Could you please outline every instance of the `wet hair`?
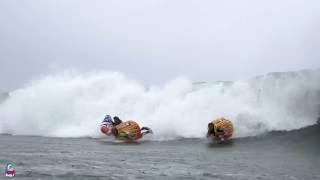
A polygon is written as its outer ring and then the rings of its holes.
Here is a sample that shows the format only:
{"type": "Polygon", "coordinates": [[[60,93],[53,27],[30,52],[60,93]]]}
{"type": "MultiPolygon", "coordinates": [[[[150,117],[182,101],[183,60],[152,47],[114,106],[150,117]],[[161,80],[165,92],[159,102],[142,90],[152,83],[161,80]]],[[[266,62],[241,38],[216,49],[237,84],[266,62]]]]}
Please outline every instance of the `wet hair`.
{"type": "Polygon", "coordinates": [[[121,123],[122,123],[122,122],[119,117],[115,116],[113,117],[115,125],[117,125],[121,123]]]}
{"type": "Polygon", "coordinates": [[[106,115],[103,121],[108,121],[106,122],[110,121],[108,122],[112,121],[112,119],[110,115],[106,115]]]}

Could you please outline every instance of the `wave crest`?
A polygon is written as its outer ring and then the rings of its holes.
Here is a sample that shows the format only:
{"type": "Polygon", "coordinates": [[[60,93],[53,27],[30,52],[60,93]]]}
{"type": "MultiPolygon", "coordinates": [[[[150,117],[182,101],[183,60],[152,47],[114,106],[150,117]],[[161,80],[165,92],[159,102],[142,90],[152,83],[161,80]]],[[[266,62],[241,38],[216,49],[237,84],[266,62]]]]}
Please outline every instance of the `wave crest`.
{"type": "Polygon", "coordinates": [[[106,113],[117,115],[123,119],[136,119],[142,125],[151,127],[155,132],[153,139],[170,139],[178,137],[188,138],[193,137],[205,137],[207,123],[211,120],[222,116],[233,120],[235,127],[235,136],[240,137],[258,135],[269,131],[298,129],[316,123],[320,110],[320,70],[306,70],[296,72],[272,73],[245,81],[201,83],[193,83],[187,79],[179,78],[169,82],[163,86],[146,87],[135,81],[126,77],[120,73],[108,72],[81,73],[67,71],[47,76],[32,82],[27,86],[10,93],[10,97],[0,104],[0,133],[8,133],[13,134],[70,137],[86,136],[95,137],[99,136],[98,126],[100,122],[106,113]]]}

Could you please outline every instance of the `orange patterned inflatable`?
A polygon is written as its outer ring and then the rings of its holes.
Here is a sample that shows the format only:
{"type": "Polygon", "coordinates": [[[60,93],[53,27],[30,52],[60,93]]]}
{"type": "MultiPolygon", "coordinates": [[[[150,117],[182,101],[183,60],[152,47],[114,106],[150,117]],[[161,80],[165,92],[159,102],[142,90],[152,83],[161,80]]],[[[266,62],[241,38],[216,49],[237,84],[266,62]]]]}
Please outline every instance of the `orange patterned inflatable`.
{"type": "Polygon", "coordinates": [[[130,120],[125,122],[124,122],[116,126],[116,127],[118,134],[117,139],[126,140],[136,140],[141,138],[142,136],[141,130],[140,127],[135,121],[130,120]]]}
{"type": "Polygon", "coordinates": [[[217,140],[221,141],[229,139],[232,137],[234,130],[234,128],[232,123],[230,120],[223,118],[219,118],[217,119],[212,121],[211,123],[213,126],[214,127],[213,130],[209,128],[208,132],[208,136],[212,136],[217,140]]]}

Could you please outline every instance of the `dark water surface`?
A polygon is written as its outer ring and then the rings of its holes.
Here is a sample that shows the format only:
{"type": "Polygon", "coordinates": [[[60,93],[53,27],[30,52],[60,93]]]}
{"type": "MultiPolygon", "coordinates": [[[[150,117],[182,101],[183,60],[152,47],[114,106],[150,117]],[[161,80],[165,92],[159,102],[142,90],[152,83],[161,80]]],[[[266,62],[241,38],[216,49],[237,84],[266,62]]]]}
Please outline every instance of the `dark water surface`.
{"type": "MultiPolygon", "coordinates": [[[[148,141],[137,143],[127,143],[109,142],[103,139],[79,138],[56,138],[21,136],[0,135],[0,163],[4,172],[6,162],[14,162],[16,166],[16,179],[116,179],[219,179],[226,180],[239,179],[243,180],[260,179],[305,179],[320,179],[320,156],[319,125],[290,132],[276,132],[264,136],[239,139],[223,144],[210,143],[207,139],[186,139],[162,142],[148,141]]],[[[1,174],[0,179],[6,178],[1,174]]]]}

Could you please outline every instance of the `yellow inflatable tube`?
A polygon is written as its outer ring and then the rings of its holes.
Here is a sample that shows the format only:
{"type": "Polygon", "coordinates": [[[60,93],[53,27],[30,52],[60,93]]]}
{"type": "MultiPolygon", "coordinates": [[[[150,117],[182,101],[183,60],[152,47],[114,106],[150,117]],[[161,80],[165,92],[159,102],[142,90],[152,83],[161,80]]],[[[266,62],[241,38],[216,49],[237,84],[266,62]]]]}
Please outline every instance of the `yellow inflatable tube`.
{"type": "Polygon", "coordinates": [[[208,131],[207,136],[209,137],[211,136],[215,138],[216,140],[221,141],[227,140],[231,138],[232,137],[234,132],[234,128],[232,123],[230,120],[223,118],[219,118],[214,120],[208,124],[208,131]]]}
{"type": "Polygon", "coordinates": [[[140,131],[140,126],[134,121],[130,120],[122,123],[116,126],[116,131],[117,129],[118,134],[116,138],[118,139],[125,140],[137,140],[141,138],[142,136],[141,129],[140,131]]]}

